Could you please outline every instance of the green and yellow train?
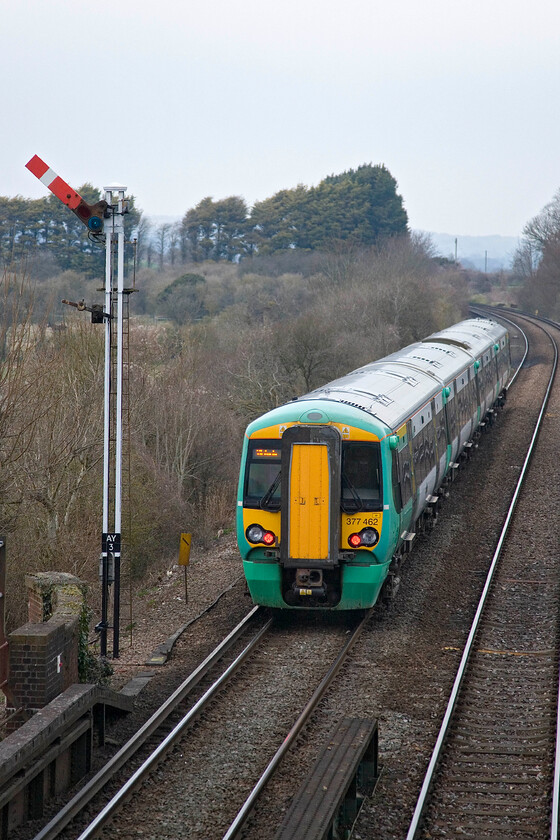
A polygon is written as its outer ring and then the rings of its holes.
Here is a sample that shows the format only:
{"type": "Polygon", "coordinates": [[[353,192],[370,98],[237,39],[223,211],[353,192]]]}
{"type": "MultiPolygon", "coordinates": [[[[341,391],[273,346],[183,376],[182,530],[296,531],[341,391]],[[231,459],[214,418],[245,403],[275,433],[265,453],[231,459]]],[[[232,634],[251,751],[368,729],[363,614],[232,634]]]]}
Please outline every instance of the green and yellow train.
{"type": "Polygon", "coordinates": [[[510,372],[509,332],[495,321],[471,318],[352,372],[258,418],[246,430],[240,473],[237,515],[237,536],[249,590],[255,603],[278,608],[307,608],[345,610],[368,608],[377,601],[383,586],[393,588],[401,558],[408,549],[420,523],[434,510],[443,486],[485,423],[503,401],[510,372]]]}

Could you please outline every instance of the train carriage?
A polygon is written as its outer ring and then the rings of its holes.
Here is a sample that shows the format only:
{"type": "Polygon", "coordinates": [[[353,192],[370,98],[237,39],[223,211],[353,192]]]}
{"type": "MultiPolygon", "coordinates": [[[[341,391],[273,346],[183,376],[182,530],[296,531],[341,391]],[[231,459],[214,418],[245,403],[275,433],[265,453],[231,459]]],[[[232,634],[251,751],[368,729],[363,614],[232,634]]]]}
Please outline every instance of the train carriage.
{"type": "Polygon", "coordinates": [[[437,494],[478,431],[504,397],[510,369],[509,337],[506,328],[491,320],[469,319],[346,375],[260,417],[247,427],[240,471],[237,517],[238,541],[250,594],[256,603],[283,608],[326,608],[336,610],[367,608],[375,603],[383,586],[410,545],[417,524],[437,498],[437,494]]]}

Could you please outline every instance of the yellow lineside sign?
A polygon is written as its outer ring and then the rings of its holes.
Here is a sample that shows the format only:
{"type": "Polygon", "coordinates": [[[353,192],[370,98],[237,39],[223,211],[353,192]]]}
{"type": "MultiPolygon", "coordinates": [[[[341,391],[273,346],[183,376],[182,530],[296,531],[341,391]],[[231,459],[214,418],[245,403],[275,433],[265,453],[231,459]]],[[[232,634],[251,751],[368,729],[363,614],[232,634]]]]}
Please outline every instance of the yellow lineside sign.
{"type": "Polygon", "coordinates": [[[191,544],[192,534],[190,533],[182,533],[180,541],[179,560],[179,565],[184,566],[188,566],[189,564],[191,544]]]}

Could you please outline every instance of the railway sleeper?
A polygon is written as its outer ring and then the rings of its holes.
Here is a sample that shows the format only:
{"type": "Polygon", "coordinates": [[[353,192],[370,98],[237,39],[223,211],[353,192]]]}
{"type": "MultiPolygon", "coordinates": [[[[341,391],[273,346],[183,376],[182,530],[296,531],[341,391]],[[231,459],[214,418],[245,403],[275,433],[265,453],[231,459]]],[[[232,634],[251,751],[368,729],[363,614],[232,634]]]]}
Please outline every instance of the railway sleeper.
{"type": "Polygon", "coordinates": [[[372,794],[379,776],[378,753],[378,727],[377,720],[342,718],[332,731],[329,741],[320,754],[311,771],[296,795],[276,835],[275,840],[346,840],[350,837],[352,829],[364,799],[372,794]]]}

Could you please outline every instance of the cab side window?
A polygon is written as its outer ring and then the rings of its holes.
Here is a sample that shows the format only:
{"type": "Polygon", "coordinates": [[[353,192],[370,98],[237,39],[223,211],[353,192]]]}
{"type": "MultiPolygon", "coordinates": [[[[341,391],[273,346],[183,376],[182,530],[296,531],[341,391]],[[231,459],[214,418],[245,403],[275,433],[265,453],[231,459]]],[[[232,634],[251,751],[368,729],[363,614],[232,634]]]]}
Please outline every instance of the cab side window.
{"type": "Polygon", "coordinates": [[[401,499],[402,506],[406,506],[412,497],[412,484],[411,461],[410,449],[408,439],[408,432],[401,440],[397,453],[398,471],[400,483],[401,499]]]}
{"type": "Polygon", "coordinates": [[[402,501],[401,484],[399,474],[399,465],[398,452],[393,450],[392,457],[392,482],[394,506],[397,513],[400,513],[403,505],[402,501]]]}

